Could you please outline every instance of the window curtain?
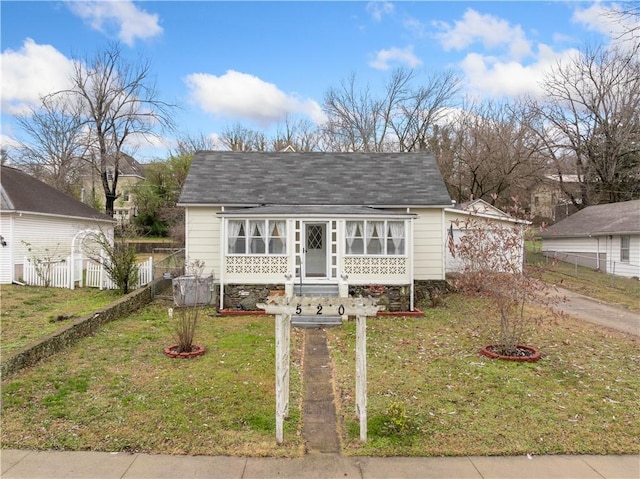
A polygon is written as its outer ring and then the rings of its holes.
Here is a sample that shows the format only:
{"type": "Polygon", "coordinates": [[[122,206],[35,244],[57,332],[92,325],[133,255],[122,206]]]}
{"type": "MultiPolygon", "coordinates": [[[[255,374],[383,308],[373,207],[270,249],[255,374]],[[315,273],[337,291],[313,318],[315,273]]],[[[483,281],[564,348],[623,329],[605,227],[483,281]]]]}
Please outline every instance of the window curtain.
{"type": "Polygon", "coordinates": [[[382,254],[384,250],[384,244],[383,246],[384,236],[384,222],[378,221],[367,221],[366,226],[367,248],[366,254],[382,254]],[[377,237],[373,237],[375,233],[377,237]]]}
{"type": "Polygon", "coordinates": [[[276,221],[270,221],[271,231],[270,248],[269,253],[280,254],[284,254],[286,251],[286,222],[281,220],[276,221]]]}
{"type": "Polygon", "coordinates": [[[254,254],[259,253],[265,253],[265,240],[264,238],[265,222],[260,220],[252,220],[249,222],[250,228],[250,234],[251,238],[250,245],[250,253],[254,254]]]}
{"type": "Polygon", "coordinates": [[[392,240],[394,248],[394,254],[404,254],[404,251],[400,250],[404,239],[404,222],[389,222],[389,230],[392,240]]]}
{"type": "Polygon", "coordinates": [[[236,253],[236,248],[235,248],[238,237],[241,227],[244,222],[242,221],[232,220],[228,222],[228,249],[229,253],[236,253]]]}
{"type": "Polygon", "coordinates": [[[353,245],[355,237],[354,238],[355,234],[358,224],[357,222],[347,221],[346,224],[346,237],[347,249],[346,254],[353,254],[353,245]]]}

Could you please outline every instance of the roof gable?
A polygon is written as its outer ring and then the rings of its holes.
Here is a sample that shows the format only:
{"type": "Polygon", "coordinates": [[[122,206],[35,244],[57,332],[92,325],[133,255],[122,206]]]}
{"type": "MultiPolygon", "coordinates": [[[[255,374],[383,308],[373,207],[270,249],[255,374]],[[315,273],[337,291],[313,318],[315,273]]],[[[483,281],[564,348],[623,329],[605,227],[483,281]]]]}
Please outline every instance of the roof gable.
{"type": "Polygon", "coordinates": [[[640,233],[640,200],[597,205],[587,207],[548,228],[541,236],[544,238],[579,236],[618,234],[635,234],[640,233]]]}
{"type": "Polygon", "coordinates": [[[2,165],[0,171],[0,210],[5,211],[16,211],[84,218],[102,221],[113,221],[113,219],[97,210],[61,192],[41,181],[17,169],[2,165]]]}
{"type": "Polygon", "coordinates": [[[196,153],[182,191],[179,203],[183,205],[227,205],[246,206],[269,205],[361,205],[385,207],[398,206],[449,206],[451,201],[433,156],[425,153],[385,153],[253,152],[204,151],[196,153]]]}

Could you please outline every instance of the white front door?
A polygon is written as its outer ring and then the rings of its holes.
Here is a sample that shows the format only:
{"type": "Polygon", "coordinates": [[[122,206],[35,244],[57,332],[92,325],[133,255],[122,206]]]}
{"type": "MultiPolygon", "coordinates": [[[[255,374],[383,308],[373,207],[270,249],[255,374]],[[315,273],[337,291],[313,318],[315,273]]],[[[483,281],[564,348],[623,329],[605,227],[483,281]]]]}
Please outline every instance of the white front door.
{"type": "Polygon", "coordinates": [[[327,223],[305,223],[304,233],[305,232],[304,252],[305,256],[305,278],[327,278],[327,223]]]}

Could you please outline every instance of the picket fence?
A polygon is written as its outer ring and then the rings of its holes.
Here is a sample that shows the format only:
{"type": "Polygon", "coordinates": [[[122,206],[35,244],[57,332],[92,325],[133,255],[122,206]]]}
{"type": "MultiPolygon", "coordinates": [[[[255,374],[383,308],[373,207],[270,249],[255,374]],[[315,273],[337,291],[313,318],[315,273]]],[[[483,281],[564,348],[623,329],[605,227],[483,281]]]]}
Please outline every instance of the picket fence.
{"type": "MultiPolygon", "coordinates": [[[[67,257],[66,259],[53,262],[35,261],[30,258],[25,258],[23,270],[23,280],[27,285],[57,287],[73,289],[74,285],[71,284],[71,270],[73,266],[71,263],[71,258],[67,257]]],[[[118,289],[115,283],[109,276],[103,265],[90,261],[86,265],[84,286],[104,289],[118,289]]],[[[143,262],[138,264],[138,283],[131,288],[136,289],[150,283],[153,278],[153,258],[149,256],[149,259],[143,262]]]]}

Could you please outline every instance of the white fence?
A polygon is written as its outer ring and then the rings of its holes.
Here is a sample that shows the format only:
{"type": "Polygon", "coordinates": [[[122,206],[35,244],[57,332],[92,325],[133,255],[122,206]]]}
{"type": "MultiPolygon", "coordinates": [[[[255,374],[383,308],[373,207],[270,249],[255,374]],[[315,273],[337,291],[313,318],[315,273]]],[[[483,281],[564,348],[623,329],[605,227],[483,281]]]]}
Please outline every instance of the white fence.
{"type": "Polygon", "coordinates": [[[29,285],[68,288],[70,283],[71,263],[69,257],[60,261],[46,261],[34,260],[25,257],[23,265],[23,279],[25,283],[29,285]]]}
{"type": "MultiPolygon", "coordinates": [[[[64,260],[55,262],[51,262],[35,261],[29,258],[25,258],[23,272],[23,279],[25,283],[31,285],[56,287],[73,289],[75,285],[71,283],[71,271],[72,265],[69,257],[64,260]]],[[[115,282],[111,279],[103,265],[90,261],[86,264],[85,275],[85,285],[88,287],[96,287],[102,289],[117,289],[115,282]]],[[[138,269],[138,279],[137,284],[133,285],[131,289],[136,289],[150,283],[153,278],[153,258],[149,256],[149,259],[137,265],[138,269]]]]}

